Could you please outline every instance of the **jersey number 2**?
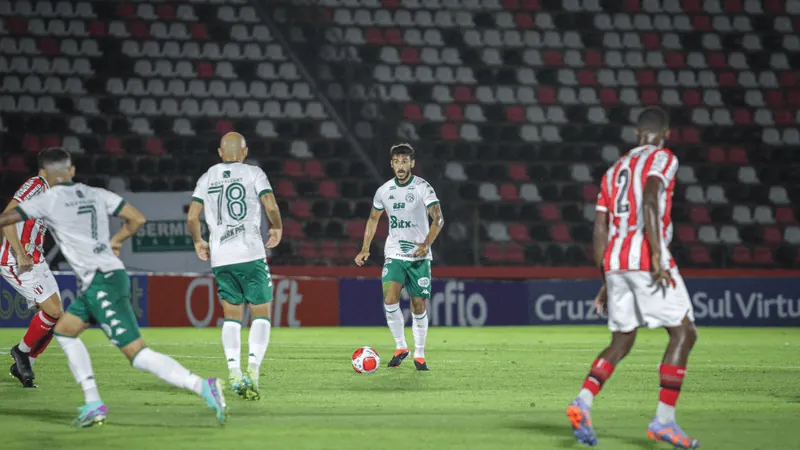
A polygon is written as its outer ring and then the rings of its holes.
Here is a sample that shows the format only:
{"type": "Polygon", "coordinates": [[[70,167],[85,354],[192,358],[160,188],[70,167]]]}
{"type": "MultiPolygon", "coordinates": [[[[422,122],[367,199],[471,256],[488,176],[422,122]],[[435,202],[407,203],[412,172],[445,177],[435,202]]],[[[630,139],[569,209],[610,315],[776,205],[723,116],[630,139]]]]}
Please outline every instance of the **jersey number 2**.
{"type": "Polygon", "coordinates": [[[619,172],[615,180],[617,187],[617,197],[615,203],[615,215],[628,215],[630,211],[630,203],[628,200],[628,193],[630,185],[630,179],[631,173],[629,167],[623,167],[619,172]]]}
{"type": "Polygon", "coordinates": [[[222,225],[223,199],[226,203],[226,208],[229,216],[236,221],[241,221],[247,216],[247,206],[245,201],[246,191],[244,187],[241,183],[232,183],[223,189],[223,186],[214,186],[208,190],[208,194],[217,194],[217,225],[222,225]]]}

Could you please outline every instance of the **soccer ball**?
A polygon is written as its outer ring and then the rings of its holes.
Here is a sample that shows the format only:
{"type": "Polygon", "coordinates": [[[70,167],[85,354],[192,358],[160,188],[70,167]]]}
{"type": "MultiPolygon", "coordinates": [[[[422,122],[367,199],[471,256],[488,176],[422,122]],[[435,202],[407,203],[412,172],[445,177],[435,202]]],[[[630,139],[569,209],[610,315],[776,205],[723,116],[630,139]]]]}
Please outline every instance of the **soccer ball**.
{"type": "Polygon", "coordinates": [[[366,346],[356,350],[352,356],[352,366],[356,373],[374,373],[378,368],[380,364],[380,358],[377,352],[370,347],[366,346]]]}

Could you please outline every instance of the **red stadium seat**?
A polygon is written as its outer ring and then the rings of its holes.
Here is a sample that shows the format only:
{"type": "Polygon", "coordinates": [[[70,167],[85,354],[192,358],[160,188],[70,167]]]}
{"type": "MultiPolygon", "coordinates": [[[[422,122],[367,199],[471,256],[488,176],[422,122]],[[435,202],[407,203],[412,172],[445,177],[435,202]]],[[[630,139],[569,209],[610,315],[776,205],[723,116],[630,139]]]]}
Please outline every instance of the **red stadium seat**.
{"type": "Polygon", "coordinates": [[[290,217],[287,217],[282,219],[283,229],[283,237],[290,239],[296,239],[305,237],[301,224],[295,220],[290,217]]]}
{"type": "Polygon", "coordinates": [[[311,211],[308,202],[302,199],[296,199],[290,203],[289,209],[292,214],[296,217],[302,219],[306,218],[311,217],[311,211]]]}
{"type": "Polygon", "coordinates": [[[546,221],[551,222],[555,222],[561,219],[559,210],[557,206],[553,204],[547,203],[543,203],[539,205],[542,218],[546,221]]]}
{"type": "Polygon", "coordinates": [[[291,177],[302,177],[305,175],[301,164],[299,161],[292,159],[287,159],[284,163],[283,169],[283,173],[291,177]]]}
{"type": "Polygon", "coordinates": [[[350,220],[347,222],[346,229],[347,236],[352,239],[358,239],[363,237],[365,225],[364,221],[355,219],[356,220],[350,220]]]}
{"type": "Polygon", "coordinates": [[[513,163],[509,165],[509,175],[512,180],[517,181],[529,181],[530,179],[528,175],[526,166],[521,163],[513,163]]]}
{"type": "Polygon", "coordinates": [[[322,242],[320,248],[320,256],[325,259],[332,259],[330,260],[338,259],[340,251],[337,242],[333,241],[326,240],[322,242]]]}
{"type": "Polygon", "coordinates": [[[326,180],[321,182],[319,186],[319,193],[323,198],[332,199],[336,199],[340,198],[337,186],[333,181],[326,180]]]}
{"type": "Polygon", "coordinates": [[[39,137],[31,134],[24,135],[22,146],[27,150],[32,153],[37,153],[42,149],[39,137]]]}
{"type": "Polygon", "coordinates": [[[516,242],[523,243],[527,243],[532,241],[532,240],[528,232],[528,228],[526,225],[518,223],[512,223],[508,225],[508,231],[510,238],[516,242]]]}
{"type": "Polygon", "coordinates": [[[572,242],[568,226],[562,223],[560,223],[551,227],[550,231],[552,240],[556,242],[565,243],[572,242]]]}
{"type": "Polygon", "coordinates": [[[104,143],[104,151],[108,153],[114,153],[112,154],[122,153],[123,151],[121,144],[119,140],[116,136],[107,136],[104,143]]]}
{"type": "Polygon", "coordinates": [[[501,185],[499,192],[500,197],[504,200],[509,201],[519,201],[519,194],[516,185],[508,183],[501,185]]]}
{"type": "Polygon", "coordinates": [[[314,260],[319,259],[320,255],[319,251],[315,242],[309,241],[302,241],[299,248],[298,252],[299,256],[300,256],[307,260],[314,260]]]}
{"type": "Polygon", "coordinates": [[[306,175],[312,178],[325,178],[326,176],[323,169],[320,161],[315,159],[310,160],[306,161],[304,169],[306,175]]]}
{"type": "Polygon", "coordinates": [[[294,184],[290,181],[286,180],[282,180],[278,183],[276,192],[279,197],[283,197],[292,198],[297,197],[297,193],[294,184]]]}

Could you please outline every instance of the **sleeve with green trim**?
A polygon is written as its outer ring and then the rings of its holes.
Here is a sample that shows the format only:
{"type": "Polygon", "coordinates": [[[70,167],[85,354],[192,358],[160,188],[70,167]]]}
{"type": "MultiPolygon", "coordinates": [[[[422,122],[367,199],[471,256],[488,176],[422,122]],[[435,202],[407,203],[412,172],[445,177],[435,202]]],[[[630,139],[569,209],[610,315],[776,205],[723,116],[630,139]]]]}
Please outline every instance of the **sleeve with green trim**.
{"type": "Polygon", "coordinates": [[[194,191],[192,195],[192,200],[201,204],[204,204],[204,201],[207,195],[208,188],[207,187],[208,173],[204,173],[198,180],[194,191]]]}
{"type": "Polygon", "coordinates": [[[418,191],[421,195],[426,208],[438,203],[440,202],[432,186],[426,181],[419,184],[418,187],[418,191]]]}
{"type": "Polygon", "coordinates": [[[272,193],[272,188],[270,183],[266,175],[262,169],[257,167],[254,167],[255,174],[254,187],[259,199],[263,195],[270,193],[272,193]]]}
{"type": "Polygon", "coordinates": [[[117,194],[104,189],[99,188],[95,188],[99,198],[102,202],[106,213],[109,215],[118,215],[121,210],[124,206],[125,202],[123,198],[117,194]]]}
{"type": "Polygon", "coordinates": [[[51,191],[47,191],[41,194],[24,201],[19,204],[16,210],[22,217],[25,221],[30,218],[47,219],[52,212],[52,206],[56,196],[51,191]]]}
{"type": "Polygon", "coordinates": [[[377,210],[384,210],[384,206],[381,198],[380,191],[381,193],[381,188],[379,188],[376,192],[373,199],[373,208],[377,210]]]}

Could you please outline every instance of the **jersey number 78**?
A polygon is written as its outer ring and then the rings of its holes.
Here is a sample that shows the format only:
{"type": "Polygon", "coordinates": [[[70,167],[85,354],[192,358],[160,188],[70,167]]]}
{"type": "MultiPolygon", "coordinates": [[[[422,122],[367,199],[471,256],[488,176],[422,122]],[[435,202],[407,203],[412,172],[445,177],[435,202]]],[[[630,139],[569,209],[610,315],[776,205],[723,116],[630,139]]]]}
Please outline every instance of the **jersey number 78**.
{"type": "Polygon", "coordinates": [[[208,195],[217,195],[217,225],[222,225],[223,202],[225,202],[226,209],[228,214],[233,220],[240,221],[246,217],[247,213],[247,206],[245,200],[246,194],[246,190],[241,183],[231,183],[226,188],[221,185],[209,188],[208,195]]]}

